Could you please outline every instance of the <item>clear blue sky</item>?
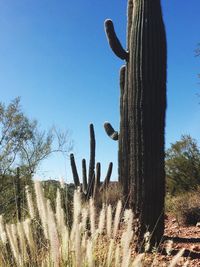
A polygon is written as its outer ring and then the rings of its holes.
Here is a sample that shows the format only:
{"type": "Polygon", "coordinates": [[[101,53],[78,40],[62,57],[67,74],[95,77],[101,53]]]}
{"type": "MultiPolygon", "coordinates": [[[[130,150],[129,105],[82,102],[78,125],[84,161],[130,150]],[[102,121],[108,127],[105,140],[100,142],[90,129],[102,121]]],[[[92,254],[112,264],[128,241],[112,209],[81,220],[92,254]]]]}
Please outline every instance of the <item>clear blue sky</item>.
{"type": "MultiPolygon", "coordinates": [[[[99,1],[87,0],[60,1],[50,0],[1,0],[0,5],[0,77],[1,101],[7,104],[17,96],[21,96],[21,102],[24,112],[30,117],[38,120],[42,129],[47,129],[53,124],[64,130],[68,128],[71,132],[71,137],[74,141],[74,150],[78,163],[84,156],[88,160],[89,150],[89,137],[88,124],[93,121],[96,130],[97,152],[97,160],[102,163],[104,175],[110,160],[114,162],[114,179],[117,174],[117,143],[109,139],[104,132],[102,124],[108,120],[117,128],[119,127],[119,94],[118,77],[119,69],[123,62],[115,57],[108,46],[103,27],[103,23],[106,18],[112,18],[119,37],[125,47],[126,27],[126,1],[103,0],[99,1]]],[[[200,58],[194,57],[194,51],[200,41],[200,1],[162,0],[163,12],[167,32],[168,52],[168,81],[167,86],[168,102],[166,128],[166,146],[180,138],[181,134],[190,134],[199,141],[200,125],[200,100],[196,95],[200,90],[200,81],[197,76],[200,71],[200,58]]],[[[68,159],[64,160],[60,157],[56,156],[43,163],[36,176],[58,178],[62,176],[69,181],[71,176],[68,159]]]]}

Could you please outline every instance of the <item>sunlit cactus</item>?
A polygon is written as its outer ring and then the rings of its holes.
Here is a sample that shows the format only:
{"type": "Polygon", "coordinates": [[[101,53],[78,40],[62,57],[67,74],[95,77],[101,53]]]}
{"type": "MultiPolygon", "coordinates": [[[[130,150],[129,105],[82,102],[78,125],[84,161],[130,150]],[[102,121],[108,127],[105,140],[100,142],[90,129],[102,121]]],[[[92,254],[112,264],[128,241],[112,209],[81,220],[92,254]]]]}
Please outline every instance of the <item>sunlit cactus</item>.
{"type": "MultiPolygon", "coordinates": [[[[137,227],[138,229],[139,247],[141,246],[144,234],[147,231],[151,232],[151,244],[154,245],[160,242],[164,231],[164,207],[165,185],[164,156],[164,135],[165,121],[166,99],[166,43],[165,30],[163,22],[160,0],[128,0],[127,47],[125,50],[116,35],[112,21],[110,19],[105,21],[105,29],[110,46],[114,53],[120,58],[125,60],[125,64],[120,71],[120,120],[119,143],[119,181],[123,188],[124,200],[133,210],[138,223],[137,227]]],[[[106,130],[109,136],[112,136],[111,130],[106,130]]]]}
{"type": "Polygon", "coordinates": [[[70,159],[72,174],[73,174],[74,184],[76,188],[80,187],[82,192],[84,196],[88,199],[91,197],[95,198],[95,197],[99,191],[100,192],[106,189],[110,181],[112,170],[113,165],[112,162],[110,162],[106,176],[104,182],[100,182],[101,174],[101,165],[98,161],[96,164],[96,170],[95,167],[95,156],[96,144],[94,128],[93,124],[90,124],[90,157],[88,175],[87,177],[86,161],[84,158],[82,161],[82,184],[80,183],[80,179],[78,173],[74,156],[74,154],[70,154],[70,159]]]}

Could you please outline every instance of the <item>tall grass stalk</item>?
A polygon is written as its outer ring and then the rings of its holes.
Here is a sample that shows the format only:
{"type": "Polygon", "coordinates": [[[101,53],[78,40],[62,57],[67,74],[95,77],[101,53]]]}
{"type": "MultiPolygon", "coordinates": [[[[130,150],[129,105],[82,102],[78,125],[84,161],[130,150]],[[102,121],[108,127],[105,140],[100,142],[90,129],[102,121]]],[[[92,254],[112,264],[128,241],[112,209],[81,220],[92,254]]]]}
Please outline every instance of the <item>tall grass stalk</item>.
{"type": "Polygon", "coordinates": [[[114,221],[113,236],[114,238],[117,234],[117,231],[119,226],[120,218],[122,207],[122,203],[120,199],[117,204],[115,216],[114,221]]]}
{"type": "Polygon", "coordinates": [[[106,213],[107,218],[106,225],[107,233],[107,237],[110,238],[111,238],[112,230],[112,208],[110,204],[107,208],[107,215],[106,213]]]}
{"type": "Polygon", "coordinates": [[[26,195],[28,207],[30,216],[32,219],[35,217],[35,212],[33,202],[31,193],[29,192],[29,188],[30,187],[26,186],[25,191],[26,191],[26,195]]]}
{"type": "Polygon", "coordinates": [[[175,267],[178,262],[182,256],[185,250],[183,247],[172,260],[169,266],[170,267],[175,267]]]}
{"type": "Polygon", "coordinates": [[[0,239],[2,243],[3,241],[3,244],[6,244],[7,240],[7,237],[4,224],[3,221],[3,217],[4,216],[0,215],[0,239]]]}

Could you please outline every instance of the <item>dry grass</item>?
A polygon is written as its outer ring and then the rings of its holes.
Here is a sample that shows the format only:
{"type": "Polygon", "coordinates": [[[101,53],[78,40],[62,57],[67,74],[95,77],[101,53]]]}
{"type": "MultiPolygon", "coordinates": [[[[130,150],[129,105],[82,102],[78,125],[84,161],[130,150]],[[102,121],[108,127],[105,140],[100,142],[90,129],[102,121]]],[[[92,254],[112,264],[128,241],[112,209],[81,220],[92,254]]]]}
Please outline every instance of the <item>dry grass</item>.
{"type": "MultiPolygon", "coordinates": [[[[81,195],[79,191],[75,191],[73,203],[73,224],[70,226],[66,217],[61,202],[60,190],[57,191],[56,206],[56,212],[53,212],[49,200],[45,198],[41,184],[35,181],[35,188],[37,208],[35,210],[30,193],[27,194],[30,218],[16,224],[4,224],[2,215],[0,218],[0,266],[9,266],[54,267],[61,267],[65,266],[74,267],[96,267],[101,266],[130,267],[143,266],[146,254],[140,254],[136,256],[132,251],[132,243],[134,234],[132,225],[133,221],[133,215],[131,210],[127,210],[123,211],[120,199],[114,212],[111,204],[102,204],[101,212],[97,212],[94,203],[92,199],[86,203],[81,202],[81,195]]],[[[171,267],[176,265],[183,252],[182,250],[178,255],[174,257],[170,265],[171,267]]]]}
{"type": "Polygon", "coordinates": [[[179,223],[186,226],[195,225],[200,221],[200,187],[198,187],[197,190],[192,191],[185,193],[183,193],[173,197],[169,195],[168,194],[166,201],[166,208],[168,212],[172,214],[176,218],[179,223]]]}

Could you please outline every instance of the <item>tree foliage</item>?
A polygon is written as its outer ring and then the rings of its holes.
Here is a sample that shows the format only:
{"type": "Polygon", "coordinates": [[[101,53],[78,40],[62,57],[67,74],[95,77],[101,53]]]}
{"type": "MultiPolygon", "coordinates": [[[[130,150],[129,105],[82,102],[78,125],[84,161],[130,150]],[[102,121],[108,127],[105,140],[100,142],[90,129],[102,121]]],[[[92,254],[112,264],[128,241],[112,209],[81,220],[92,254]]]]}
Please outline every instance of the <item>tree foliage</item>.
{"type": "Polygon", "coordinates": [[[165,166],[166,164],[167,187],[167,191],[171,194],[176,194],[185,191],[191,190],[196,188],[200,183],[200,151],[196,140],[189,135],[183,135],[180,141],[175,142],[166,152],[166,161],[165,166]]]}
{"type": "Polygon", "coordinates": [[[20,98],[15,98],[11,103],[7,105],[0,103],[0,189],[1,193],[0,198],[0,214],[4,214],[7,220],[20,220],[20,217],[25,216],[26,212],[25,205],[26,201],[25,194],[25,187],[28,183],[31,189],[32,187],[32,176],[37,170],[41,162],[54,152],[62,152],[65,156],[72,150],[72,144],[69,138],[68,132],[62,132],[54,127],[53,127],[47,131],[40,131],[37,120],[30,120],[23,112],[20,105],[20,98]],[[23,209],[20,208],[23,203],[23,209]]]}
{"type": "Polygon", "coordinates": [[[0,175],[9,175],[15,173],[16,167],[20,167],[21,172],[27,175],[35,173],[41,161],[48,157],[48,156],[54,152],[60,152],[67,153],[72,149],[72,145],[68,137],[68,132],[64,133],[58,130],[53,127],[47,131],[40,131],[37,120],[30,120],[22,111],[20,104],[20,98],[15,98],[11,103],[7,105],[0,103],[0,175]]]}

